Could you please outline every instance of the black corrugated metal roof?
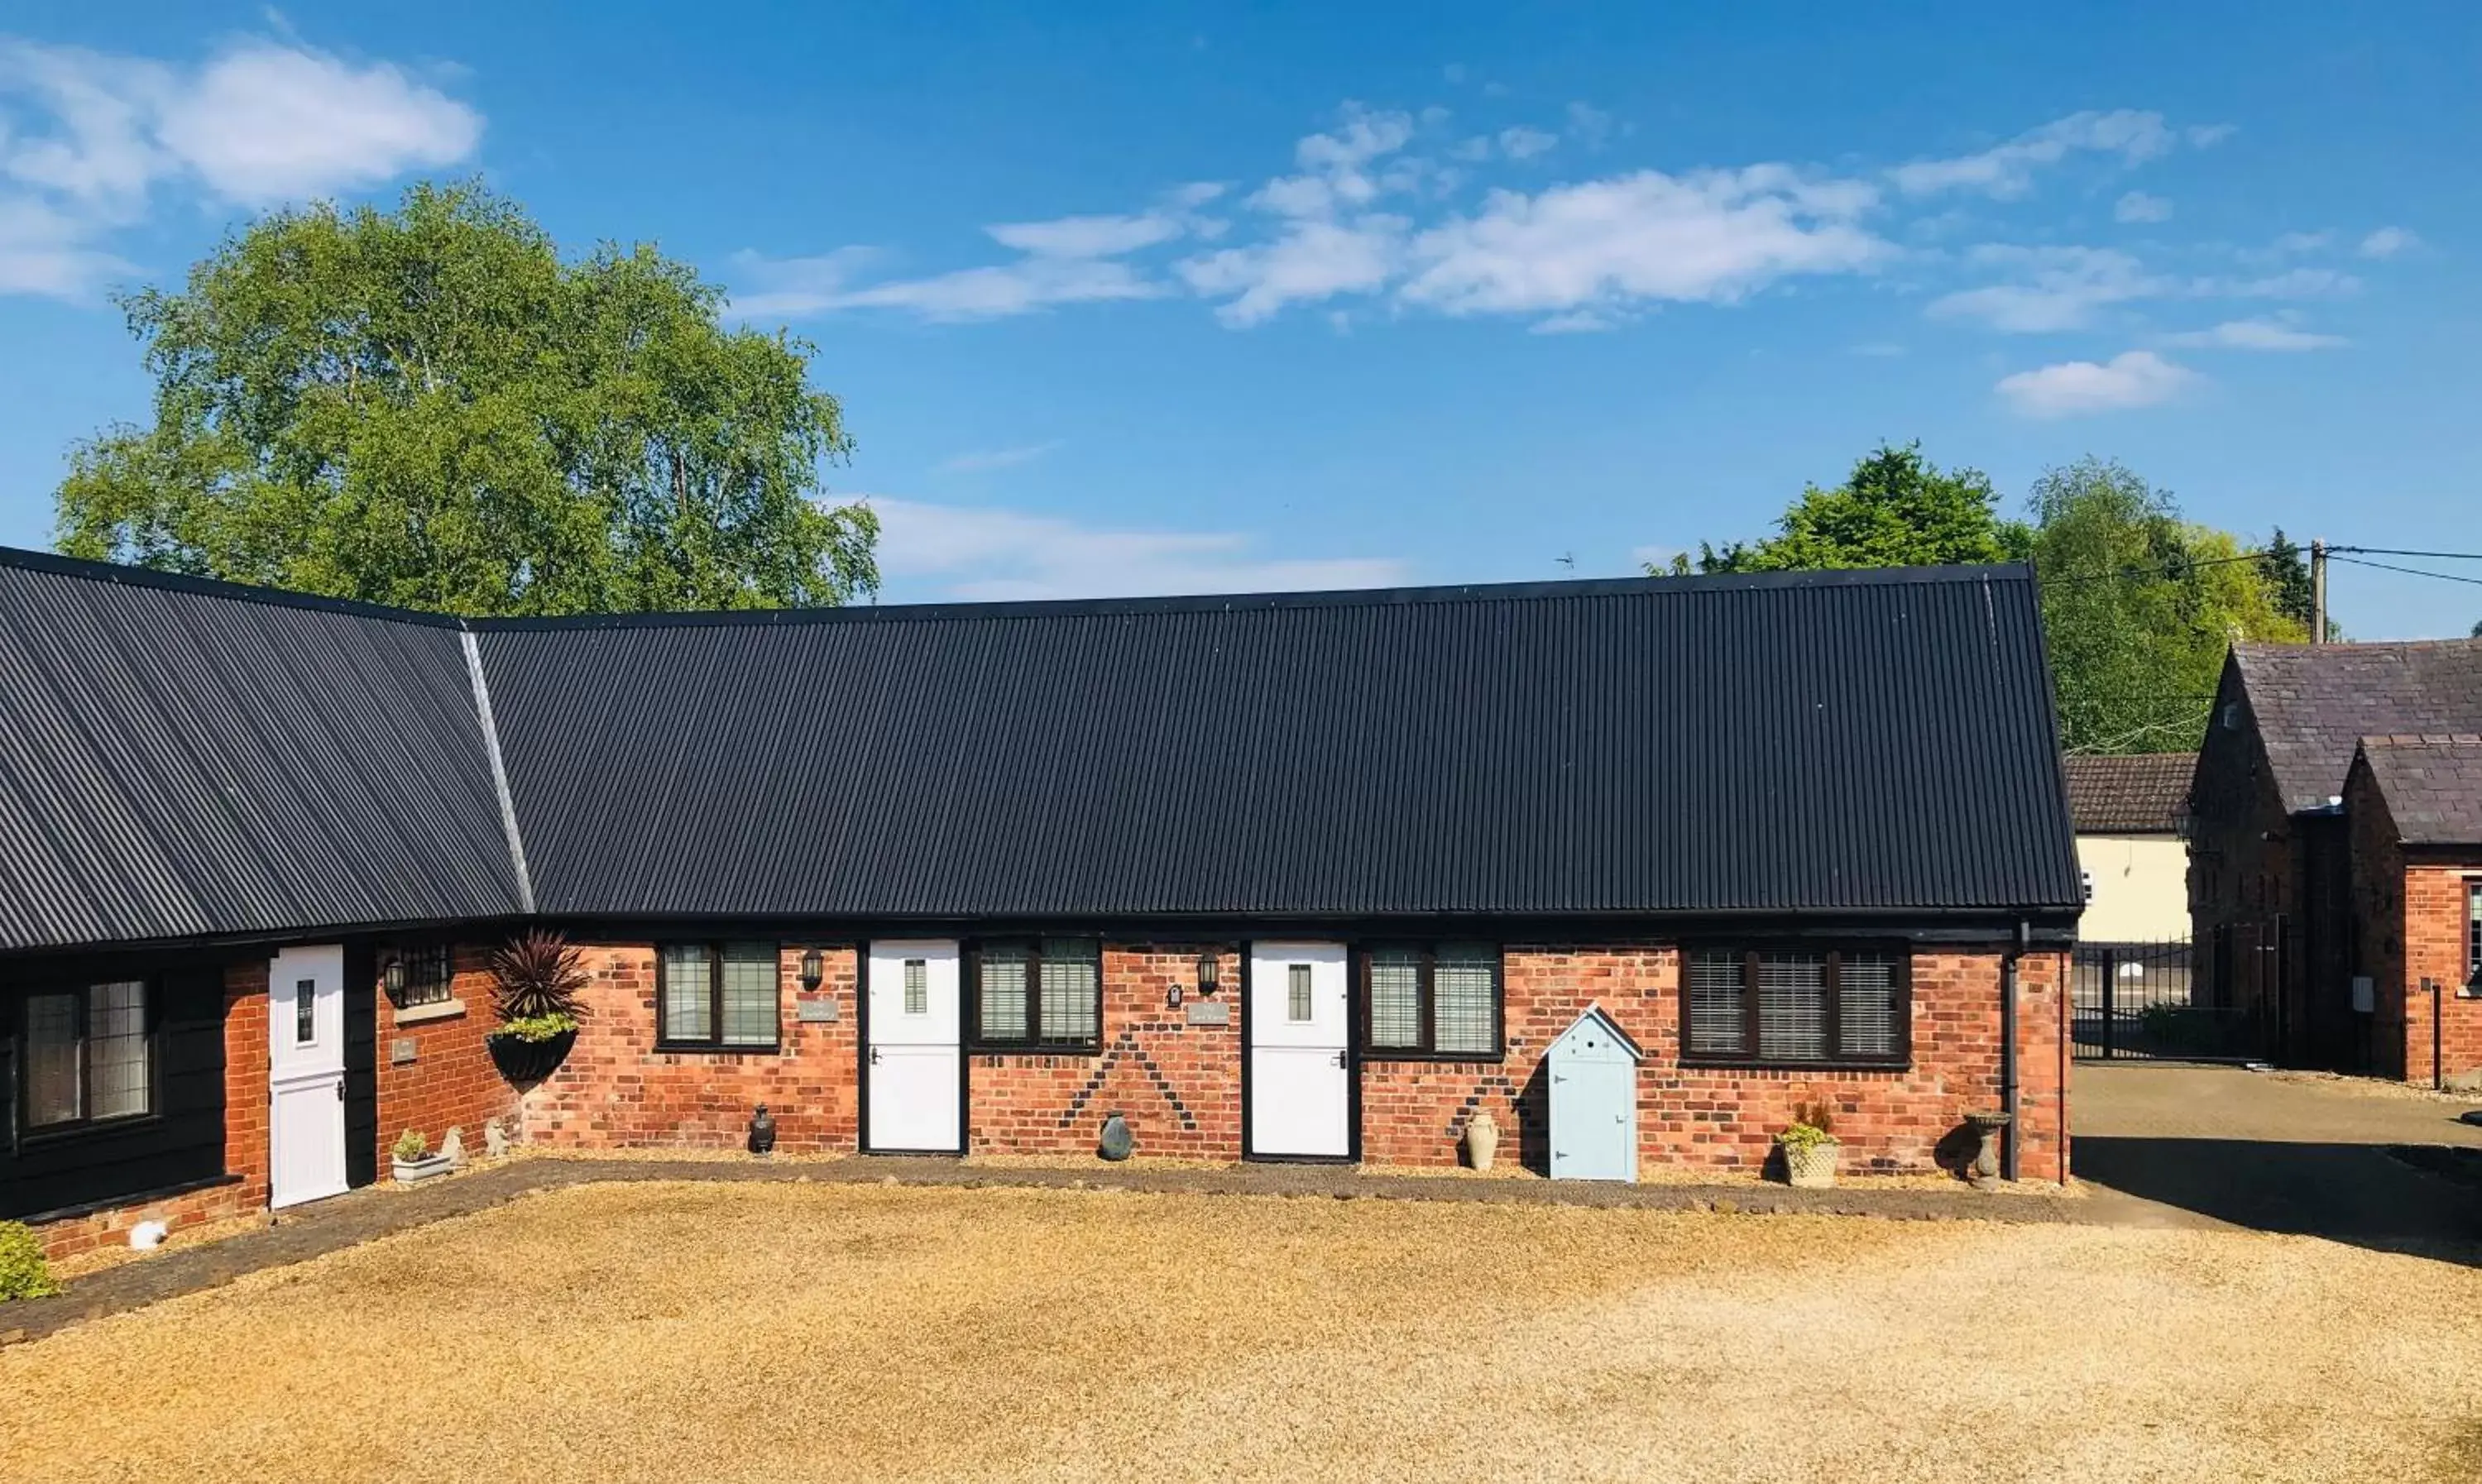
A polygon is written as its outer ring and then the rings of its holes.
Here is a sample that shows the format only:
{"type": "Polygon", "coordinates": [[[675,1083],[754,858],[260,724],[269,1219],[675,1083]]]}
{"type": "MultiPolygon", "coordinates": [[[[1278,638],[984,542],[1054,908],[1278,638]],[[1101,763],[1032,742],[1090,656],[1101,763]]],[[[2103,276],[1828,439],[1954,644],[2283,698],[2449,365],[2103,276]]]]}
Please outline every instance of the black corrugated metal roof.
{"type": "Polygon", "coordinates": [[[50,946],[507,914],[518,897],[458,626],[361,606],[236,594],[246,590],[12,551],[0,558],[0,948],[50,946]]]}
{"type": "MultiPolygon", "coordinates": [[[[1756,575],[1323,594],[473,623],[467,625],[41,559],[11,558],[8,579],[145,594],[191,650],[248,635],[224,665],[129,666],[125,617],[61,649],[58,664],[96,655],[117,676],[44,724],[51,763],[11,775],[107,808],[180,771],[297,755],[296,804],[165,867],[166,887],[188,910],[37,907],[0,915],[0,943],[242,929],[285,911],[333,914],[324,923],[508,913],[522,894],[515,844],[538,910],[550,915],[806,917],[1565,914],[1836,911],[2073,911],[2079,895],[2031,577],[2018,568],[1756,575]],[[269,686],[287,686],[271,731],[218,729],[76,774],[110,705],[232,709],[269,686]],[[223,854],[256,861],[298,832],[323,827],[361,864],[418,855],[402,879],[313,870],[329,891],[273,902],[223,854]],[[497,735],[485,736],[457,649],[462,625],[476,644],[497,735]],[[490,741],[505,765],[517,840],[501,834],[490,741]],[[342,648],[315,661],[264,636],[342,648]]],[[[110,861],[149,849],[147,831],[85,829],[0,832],[13,859],[91,858],[72,898],[110,897],[110,861]]],[[[15,708],[43,688],[15,634],[0,641],[0,681],[15,708]]],[[[161,822],[215,810],[191,795],[161,822]]],[[[39,904],[56,889],[28,867],[39,904]]]]}

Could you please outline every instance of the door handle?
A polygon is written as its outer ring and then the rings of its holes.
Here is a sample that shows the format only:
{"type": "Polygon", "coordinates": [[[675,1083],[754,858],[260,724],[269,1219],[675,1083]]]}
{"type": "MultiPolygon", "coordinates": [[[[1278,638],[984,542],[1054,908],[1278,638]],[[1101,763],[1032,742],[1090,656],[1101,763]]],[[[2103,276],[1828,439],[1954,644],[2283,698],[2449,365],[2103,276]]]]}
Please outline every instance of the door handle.
{"type": "Polygon", "coordinates": [[[872,1047],[869,1051],[869,1064],[874,1065],[880,1064],[882,1059],[879,1048],[872,1047]]]}
{"type": "Polygon", "coordinates": [[[1346,1069],[1348,1065],[1347,1052],[1339,1051],[1333,1056],[1333,1065],[1339,1069],[1346,1069]]]}
{"type": "Polygon", "coordinates": [[[344,1079],[339,1077],[334,1085],[336,1100],[341,1102],[346,1100],[346,1093],[344,1079]]]}

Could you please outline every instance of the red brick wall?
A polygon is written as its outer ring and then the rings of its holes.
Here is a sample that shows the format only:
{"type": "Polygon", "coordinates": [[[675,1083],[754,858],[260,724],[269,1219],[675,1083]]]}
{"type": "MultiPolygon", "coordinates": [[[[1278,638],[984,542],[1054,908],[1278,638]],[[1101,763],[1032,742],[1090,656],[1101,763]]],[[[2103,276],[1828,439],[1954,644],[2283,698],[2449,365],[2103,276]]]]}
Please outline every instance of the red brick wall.
{"type": "MultiPolygon", "coordinates": [[[[1364,1156],[1375,1163],[1446,1166],[1457,1161],[1462,1131],[1475,1110],[1488,1107],[1501,1127],[1502,1151],[1541,1162],[1546,1100],[1537,1075],[1546,1047],[1590,1005],[1599,1004],[1647,1052],[1638,1080],[1641,1168],[1683,1166],[1756,1170],[1798,1104],[1820,1100],[1834,1106],[1847,1168],[1888,1172],[1932,1170],[1972,1153],[1956,1135],[1965,1112],[1999,1106],[2000,955],[1921,952],[1913,957],[1913,1066],[1905,1072],[1807,1072],[1690,1069],[1678,1066],[1678,953],[1668,945],[1511,945],[1505,959],[1507,1058],[1501,1065],[1366,1061],[1362,1085],[1364,1156]]],[[[2048,1181],[2065,1178],[2063,960],[2059,954],[2035,954],[2021,961],[2020,987],[2020,1175],[2048,1181]]]]}
{"type": "Polygon", "coordinates": [[[2482,859],[2469,865],[2411,865],[2403,873],[2404,967],[2400,980],[2404,1001],[2401,1075],[2410,1080],[2427,1082],[2432,1073],[2433,1003],[2419,986],[2426,976],[2442,987],[2437,1001],[2441,1074],[2445,1080],[2472,1082],[2482,1071],[2482,1000],[2459,994],[2468,979],[2469,883],[2482,876],[2482,859]]]}
{"type": "Polygon", "coordinates": [[[1240,1103],[1239,951],[1228,944],[1220,947],[1219,1000],[1229,1006],[1226,1025],[1194,1025],[1167,1000],[1175,985],[1194,1003],[1201,945],[1160,946],[1106,944],[1103,951],[1103,1050],[1092,1056],[979,1055],[968,1069],[969,1146],[974,1153],[1091,1153],[1108,1113],[1122,1112],[1145,1154],[1236,1161],[1241,1154],[1240,1103]]]}
{"type": "Polygon", "coordinates": [[[408,1127],[422,1131],[431,1150],[437,1151],[450,1127],[459,1128],[467,1152],[479,1155],[485,1148],[483,1123],[514,1112],[516,1096],[490,1059],[485,1038],[497,1024],[488,967],[488,945],[461,945],[452,950],[451,998],[463,1006],[462,1013],[444,1018],[425,1018],[435,1007],[412,1007],[400,1012],[382,992],[377,994],[377,1168],[385,1179],[391,1167],[391,1147],[408,1127]],[[411,1043],[412,1060],[398,1059],[403,1043],[411,1043]]]}
{"type": "Polygon", "coordinates": [[[857,952],[851,944],[819,944],[825,953],[821,996],[833,999],[839,1016],[833,1022],[801,1022],[797,1016],[801,959],[809,942],[786,942],[779,955],[779,1052],[657,1052],[655,949],[647,943],[581,944],[594,979],[581,999],[586,1012],[575,1046],[560,1070],[521,1099],[525,1137],[561,1147],[597,1149],[647,1146],[733,1147],[743,1143],[755,1103],[767,1103],[779,1126],[779,1147],[787,1151],[852,1151],[858,1142],[857,952]]]}

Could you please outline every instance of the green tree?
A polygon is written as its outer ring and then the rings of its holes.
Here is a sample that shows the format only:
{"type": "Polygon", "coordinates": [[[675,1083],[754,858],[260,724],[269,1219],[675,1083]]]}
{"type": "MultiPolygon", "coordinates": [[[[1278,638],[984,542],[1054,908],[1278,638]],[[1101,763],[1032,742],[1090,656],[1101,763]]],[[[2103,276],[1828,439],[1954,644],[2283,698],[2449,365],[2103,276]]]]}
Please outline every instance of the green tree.
{"type": "Polygon", "coordinates": [[[2314,591],[2309,565],[2301,547],[2288,539],[2281,527],[2275,527],[2259,559],[2259,570],[2280,612],[2301,623],[2306,634],[2314,616],[2314,591]]]}
{"type": "Polygon", "coordinates": [[[494,616],[832,604],[876,588],[876,518],[866,507],[819,504],[821,467],[851,448],[836,399],[808,385],[809,344],[720,323],[722,290],[647,246],[607,246],[568,263],[520,206],[475,184],[412,187],[393,211],[320,204],[261,219],[193,268],[180,293],[145,289],[120,301],[157,384],[151,427],[115,426],[77,447],[58,497],[57,543],[66,553],[418,608],[494,616]]]}
{"type": "MultiPolygon", "coordinates": [[[[2027,533],[1997,516],[1997,495],[1987,476],[1971,468],[1940,469],[1921,455],[1918,441],[1898,448],[1886,443],[1857,462],[1844,483],[1829,490],[1810,485],[1778,521],[1778,535],[1752,543],[1732,543],[1719,550],[1703,543],[1697,570],[1713,572],[1999,563],[2022,556],[2027,533]]],[[[1686,573],[1691,565],[1685,554],[1675,558],[1667,570],[1686,573]]]]}
{"type": "Polygon", "coordinates": [[[2230,533],[2182,521],[2175,499],[2119,463],[2090,458],[2045,473],[2030,491],[2035,523],[2032,557],[2043,585],[2044,617],[2058,693],[2064,744],[2075,752],[2146,752],[2195,748],[2229,646],[2238,640],[2303,643],[2308,625],[2288,613],[2263,555],[2249,551],[2230,533]]]}

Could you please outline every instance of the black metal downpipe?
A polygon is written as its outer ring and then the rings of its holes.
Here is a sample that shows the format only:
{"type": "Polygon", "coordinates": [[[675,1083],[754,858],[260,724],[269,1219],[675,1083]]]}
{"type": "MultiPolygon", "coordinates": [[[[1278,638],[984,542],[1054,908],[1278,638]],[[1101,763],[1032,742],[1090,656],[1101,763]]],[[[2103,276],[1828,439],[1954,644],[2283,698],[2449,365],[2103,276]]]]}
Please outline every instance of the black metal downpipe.
{"type": "Polygon", "coordinates": [[[2029,946],[2030,931],[2028,923],[2020,918],[2015,925],[2013,943],[2002,964],[2001,1047],[2000,1051],[2001,1110],[2008,1116],[2001,1146],[2001,1179],[2014,1183],[2020,1177],[2020,1077],[2018,1037],[2018,1003],[2020,959],[2029,946]]]}

